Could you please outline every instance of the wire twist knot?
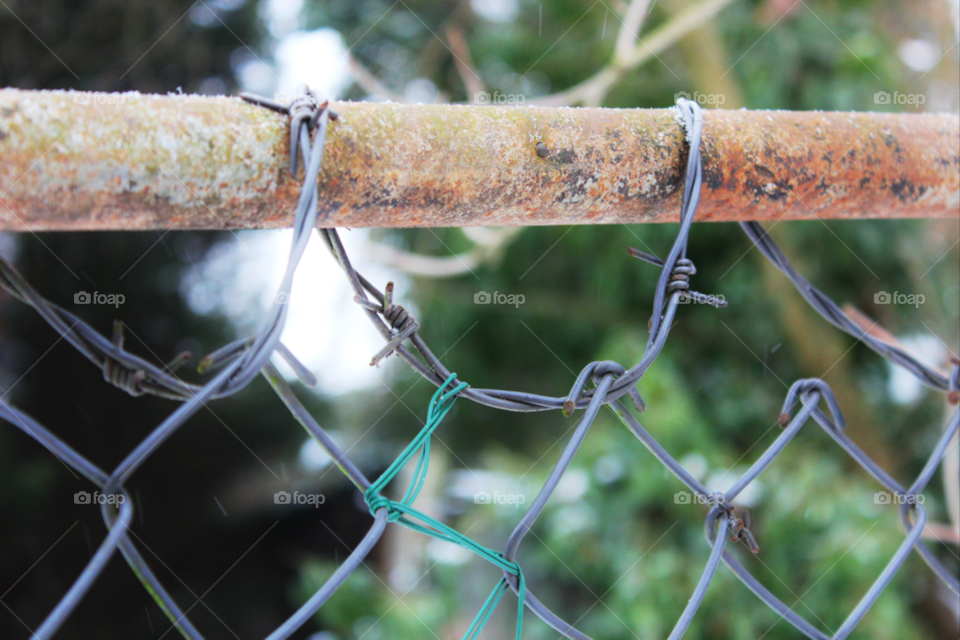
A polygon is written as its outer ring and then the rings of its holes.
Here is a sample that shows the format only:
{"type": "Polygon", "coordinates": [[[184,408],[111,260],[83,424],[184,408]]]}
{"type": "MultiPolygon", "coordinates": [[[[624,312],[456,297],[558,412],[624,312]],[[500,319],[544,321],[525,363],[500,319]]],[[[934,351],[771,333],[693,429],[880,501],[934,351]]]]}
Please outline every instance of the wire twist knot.
{"type": "MultiPolygon", "coordinates": [[[[666,295],[671,295],[676,292],[680,292],[679,302],[688,303],[692,300],[698,303],[708,304],[715,307],[726,307],[727,303],[722,296],[716,296],[699,293],[690,289],[690,276],[697,273],[695,265],[689,258],[679,257],[671,270],[666,290],[666,295]]],[[[656,256],[632,247],[627,247],[630,255],[654,265],[664,268],[666,263],[656,256]]]]}
{"type": "Polygon", "coordinates": [[[667,287],[667,294],[669,295],[678,291],[688,291],[690,286],[689,281],[689,276],[696,274],[697,270],[693,262],[688,258],[679,258],[676,262],[671,272],[670,280],[667,287]]]}
{"type": "Polygon", "coordinates": [[[381,315],[393,331],[393,336],[387,344],[372,357],[370,366],[378,366],[381,361],[390,355],[408,338],[417,332],[420,327],[419,322],[401,305],[393,304],[394,282],[388,282],[384,290],[383,303],[379,305],[359,296],[354,296],[354,301],[369,310],[381,315]]]}
{"type": "Polygon", "coordinates": [[[133,397],[139,397],[146,393],[145,389],[141,386],[146,377],[146,373],[142,370],[137,370],[131,369],[116,361],[110,358],[105,358],[102,368],[103,376],[104,380],[110,384],[126,392],[133,397]]]}
{"type": "MultiPolygon", "coordinates": [[[[599,384],[604,375],[611,375],[618,377],[626,372],[624,366],[616,362],[607,360],[590,363],[581,371],[562,406],[562,412],[565,417],[571,416],[576,409],[578,400],[592,398],[593,390],[584,388],[588,380],[592,379],[595,384],[599,384]]],[[[641,412],[645,411],[646,406],[636,387],[631,387],[627,394],[631,399],[637,411],[641,412]]]]}

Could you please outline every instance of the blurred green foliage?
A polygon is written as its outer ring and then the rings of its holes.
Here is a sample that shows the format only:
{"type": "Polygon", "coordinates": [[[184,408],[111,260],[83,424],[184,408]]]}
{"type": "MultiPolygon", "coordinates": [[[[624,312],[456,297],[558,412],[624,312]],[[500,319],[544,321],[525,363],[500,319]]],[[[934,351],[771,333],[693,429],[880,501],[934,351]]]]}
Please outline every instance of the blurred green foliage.
{"type": "MultiPolygon", "coordinates": [[[[638,418],[666,449],[704,478],[728,487],[773,441],[785,387],[798,378],[822,376],[847,398],[853,437],[903,483],[918,474],[941,429],[944,407],[932,392],[899,404],[890,395],[891,371],[877,356],[809,311],[784,278],[772,272],[734,224],[696,224],[689,240],[696,290],[725,295],[729,308],[683,307],[661,358],[638,385],[649,409],[638,418]]],[[[160,577],[188,607],[269,527],[270,532],[191,615],[210,638],[231,637],[218,618],[242,637],[264,636],[321,586],[370,523],[352,488],[329,475],[330,510],[275,520],[272,513],[222,516],[212,500],[230,480],[249,476],[249,452],[223,426],[239,427],[238,438],[271,461],[292,460],[303,437],[262,383],[195,419],[138,474],[138,532],[169,570],[160,577]]],[[[525,229],[498,260],[453,279],[416,278],[397,298],[416,305],[422,335],[449,367],[474,386],[564,395],[583,364],[602,358],[632,365],[643,351],[657,270],[628,256],[628,244],[664,256],[676,231],[675,224],[525,229]],[[473,304],[477,291],[524,294],[520,308],[473,304]]],[[[608,412],[602,412],[568,473],[580,486],[551,502],[518,554],[531,587],[548,606],[598,640],[666,637],[693,591],[710,551],[702,532],[706,508],[674,503],[683,486],[608,412]]],[[[736,0],[708,22],[722,49],[708,52],[702,31],[625,75],[603,102],[608,107],[665,107],[679,90],[713,93],[717,86],[693,82],[708,57],[748,108],[896,110],[873,101],[876,91],[924,91],[936,80],[957,84],[955,49],[927,76],[904,66],[897,43],[920,34],[949,46],[956,38],[944,12],[866,0],[817,1],[736,0]]],[[[451,26],[464,30],[477,73],[489,89],[537,97],[583,82],[609,63],[624,4],[611,2],[306,0],[302,29],[336,28],[353,54],[393,92],[403,95],[415,80],[429,79],[441,98],[467,102],[470,97],[445,38],[451,26]],[[505,21],[484,18],[499,7],[505,21]]],[[[233,91],[243,61],[268,56],[275,39],[259,20],[267,2],[212,3],[217,20],[197,13],[199,5],[171,0],[151,3],[14,2],[0,10],[0,85],[52,88],[233,91]]],[[[873,504],[878,486],[812,423],[760,478],[751,506],[761,553],[735,552],[766,587],[827,634],[839,626],[903,539],[894,509],[873,504]]],[[[849,302],[901,337],[932,335],[956,353],[960,329],[960,282],[955,221],[814,221],[776,224],[775,237],[805,276],[840,303],[849,302]],[[923,292],[928,302],[919,308],[874,304],[877,291],[923,292]]],[[[196,318],[178,297],[179,276],[199,264],[215,236],[174,233],[22,235],[18,265],[43,294],[65,301],[77,287],[50,252],[90,284],[128,295],[121,317],[162,360],[186,345],[206,352],[229,337],[217,318],[196,318]],[[146,251],[149,257],[126,278],[123,272],[146,251]]],[[[456,558],[390,530],[384,541],[296,639],[322,629],[321,639],[459,638],[499,576],[484,562],[456,558]],[[398,562],[416,575],[408,582],[396,578],[398,562]]],[[[40,357],[13,395],[16,402],[108,469],[171,409],[169,403],[111,392],[82,358],[60,347],[41,357],[56,339],[26,308],[4,306],[4,379],[9,385],[40,357]]],[[[481,505],[447,491],[460,478],[483,482],[494,471],[522,488],[529,503],[559,455],[574,422],[556,413],[511,414],[460,402],[437,431],[434,495],[439,515],[486,546],[500,549],[520,515],[515,508],[481,505]]],[[[0,503],[15,525],[3,534],[3,578],[11,585],[70,523],[83,522],[5,601],[32,625],[43,618],[81,569],[102,530],[98,517],[67,511],[62,502],[82,487],[29,438],[0,429],[0,503]]],[[[376,475],[418,430],[433,389],[391,361],[390,393],[375,390],[334,400],[303,396],[323,425],[351,443],[369,475],[376,475]]],[[[956,624],[926,566],[914,554],[852,637],[875,640],[956,638],[956,624]]],[[[164,628],[148,596],[118,559],[63,630],[63,639],[157,637],[164,628]]],[[[721,566],[686,639],[785,640],[800,637],[721,566]]],[[[374,232],[378,240],[418,253],[443,257],[472,247],[459,229],[374,232]]],[[[508,637],[516,600],[507,596],[483,637],[508,637]]],[[[642,32],[665,25],[690,1],[659,0],[642,32]]],[[[930,519],[947,519],[939,475],[927,491],[930,519]]],[[[524,638],[558,637],[530,615],[524,638]]],[[[115,310],[90,308],[87,318],[106,330],[115,310]]],[[[3,637],[27,637],[16,619],[0,618],[3,637]]],[[[936,553],[956,572],[956,550],[934,544],[936,553]]],[[[361,100],[367,92],[353,85],[346,96],[361,100]]]]}
{"type": "MultiPolygon", "coordinates": [[[[697,264],[696,289],[726,295],[729,308],[683,307],[663,355],[638,386],[649,407],[640,420],[673,456],[701,467],[702,476],[729,487],[779,434],[776,422],[786,387],[796,378],[820,376],[857,398],[855,437],[904,482],[918,472],[939,432],[943,414],[940,397],[925,392],[915,401],[900,405],[889,398],[890,370],[877,356],[806,309],[788,282],[765,265],[734,224],[695,225],[689,253],[697,264]],[[821,348],[840,357],[820,368],[813,353],[821,348]]],[[[416,300],[424,337],[453,371],[476,386],[563,395],[583,364],[609,358],[629,366],[642,354],[656,270],[627,256],[626,245],[665,255],[677,226],[527,228],[502,259],[454,280],[419,279],[399,296],[416,300]],[[473,294],[479,290],[524,294],[522,307],[473,305],[473,294]]],[[[601,639],[666,637],[692,593],[709,552],[701,527],[707,509],[675,504],[671,496],[683,488],[618,421],[603,413],[570,468],[589,479],[589,490],[574,502],[551,504],[521,548],[519,559],[538,597],[586,633],[601,639]]],[[[356,57],[397,95],[418,78],[427,78],[451,101],[471,100],[442,38],[451,24],[467,31],[471,56],[488,89],[538,96],[584,81],[608,63],[619,23],[606,3],[567,2],[519,2],[509,23],[491,22],[457,3],[312,3],[307,25],[339,29],[356,57]]],[[[815,425],[810,425],[760,479],[753,513],[761,554],[736,553],[768,589],[827,634],[838,628],[902,541],[895,510],[873,504],[878,486],[815,425]]],[[[918,90],[924,82],[897,57],[897,45],[919,21],[908,10],[866,1],[793,5],[774,2],[736,2],[709,23],[724,45],[722,65],[749,108],[877,110],[873,95],[879,90],[918,90]]],[[[810,280],[841,303],[849,302],[900,336],[932,334],[956,350],[958,317],[957,251],[937,235],[956,235],[956,224],[891,221],[830,222],[780,223],[776,238],[810,280]],[[877,306],[873,295],[880,290],[923,291],[929,301],[920,309],[877,306]]],[[[420,582],[398,602],[388,578],[354,577],[317,617],[341,639],[458,636],[497,576],[476,560],[454,568],[420,557],[420,582]],[[354,613],[357,598],[374,595],[354,613]]],[[[522,478],[530,500],[556,460],[573,424],[556,414],[509,415],[463,403],[438,431],[454,467],[522,478]]],[[[956,625],[936,601],[938,587],[923,563],[914,556],[853,635],[858,638],[946,638],[956,625]]],[[[722,567],[686,638],[780,639],[799,636],[722,567]]],[[[623,78],[603,102],[613,107],[663,107],[678,90],[711,92],[715,87],[691,85],[699,59],[674,47],[623,78]]],[[[500,547],[519,518],[514,509],[470,504],[440,495],[452,523],[490,547],[500,547]]],[[[418,253],[445,256],[470,246],[459,231],[385,231],[382,240],[418,253]]],[[[419,413],[431,390],[402,374],[393,391],[419,413]]],[[[404,407],[390,410],[390,427],[400,440],[415,433],[416,424],[404,407]]],[[[320,563],[301,573],[301,598],[321,584],[333,567],[320,563]]],[[[931,518],[947,519],[939,476],[928,491],[931,518]]],[[[644,31],[667,23],[677,3],[655,6],[644,31]]],[[[497,615],[490,637],[508,636],[513,601],[497,615]]],[[[558,635],[536,620],[524,637],[552,638],[558,635]]],[[[936,544],[940,557],[957,570],[955,551],[936,544]]],[[[954,34],[942,31],[945,50],[954,34]]]]}

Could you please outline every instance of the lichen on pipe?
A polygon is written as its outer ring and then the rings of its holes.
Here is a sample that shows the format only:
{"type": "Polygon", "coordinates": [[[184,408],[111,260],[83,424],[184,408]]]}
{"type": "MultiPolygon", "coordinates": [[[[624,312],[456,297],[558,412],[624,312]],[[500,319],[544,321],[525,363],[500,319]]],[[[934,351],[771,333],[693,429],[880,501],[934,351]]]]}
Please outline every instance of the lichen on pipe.
{"type": "MultiPolygon", "coordinates": [[[[339,119],[331,122],[320,181],[320,225],[341,227],[490,226],[668,222],[677,221],[686,149],[675,109],[589,109],[336,102],[339,119]]],[[[267,228],[289,226],[299,188],[288,170],[288,127],[285,117],[234,98],[169,95],[111,94],[0,89],[0,229],[8,231],[267,228]]],[[[954,114],[902,114],[708,110],[704,116],[704,182],[698,220],[757,220],[960,217],[960,117],[954,114]]]]}

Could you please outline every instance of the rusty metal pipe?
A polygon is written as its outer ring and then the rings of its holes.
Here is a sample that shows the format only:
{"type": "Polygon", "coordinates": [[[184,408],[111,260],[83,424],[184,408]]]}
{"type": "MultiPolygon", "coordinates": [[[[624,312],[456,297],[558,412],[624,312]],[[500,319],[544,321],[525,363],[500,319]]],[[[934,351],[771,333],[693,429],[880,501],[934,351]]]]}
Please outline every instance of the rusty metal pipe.
{"type": "MultiPolygon", "coordinates": [[[[334,104],[341,117],[331,124],[320,182],[321,225],[342,227],[487,226],[661,222],[677,220],[686,151],[675,109],[645,110],[402,105],[346,102],[334,104]]],[[[289,225],[299,186],[287,169],[288,139],[286,118],[232,98],[7,90],[0,90],[0,229],[12,231],[265,228],[289,225]]],[[[738,220],[960,217],[960,117],[955,115],[710,110],[705,113],[703,191],[698,220],[738,220]]]]}

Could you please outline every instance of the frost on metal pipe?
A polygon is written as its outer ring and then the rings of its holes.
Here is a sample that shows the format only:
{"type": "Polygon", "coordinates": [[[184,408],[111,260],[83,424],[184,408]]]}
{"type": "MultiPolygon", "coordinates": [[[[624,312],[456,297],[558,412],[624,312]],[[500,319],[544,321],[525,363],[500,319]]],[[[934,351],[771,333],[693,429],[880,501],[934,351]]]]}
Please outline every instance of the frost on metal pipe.
{"type": "MultiPolygon", "coordinates": [[[[321,226],[353,227],[588,224],[677,221],[686,149],[675,109],[643,110],[335,103],[340,118],[331,124],[320,181],[321,226]]],[[[11,230],[262,228],[289,225],[299,189],[288,169],[288,125],[285,117],[233,98],[0,90],[0,229],[11,230]]],[[[960,119],[957,115],[748,111],[706,111],[703,143],[704,187],[697,220],[960,217],[960,119]]]]}

